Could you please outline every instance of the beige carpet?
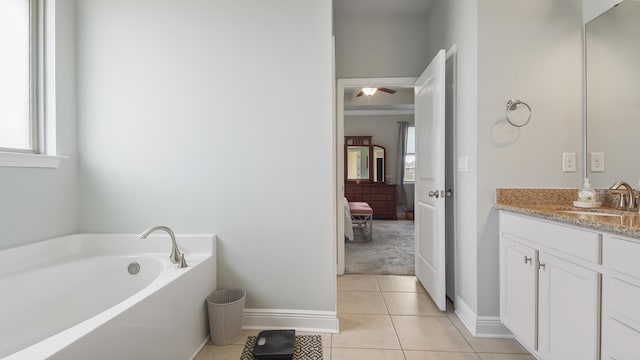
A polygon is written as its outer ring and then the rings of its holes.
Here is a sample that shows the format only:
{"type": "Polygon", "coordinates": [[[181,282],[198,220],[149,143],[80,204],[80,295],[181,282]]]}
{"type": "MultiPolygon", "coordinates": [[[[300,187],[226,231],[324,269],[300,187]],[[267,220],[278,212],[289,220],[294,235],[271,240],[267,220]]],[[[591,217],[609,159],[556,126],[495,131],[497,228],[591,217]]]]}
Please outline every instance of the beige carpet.
{"type": "Polygon", "coordinates": [[[345,272],[352,274],[403,275],[414,275],[415,271],[414,262],[414,251],[415,247],[414,240],[414,222],[405,220],[373,220],[373,238],[372,242],[366,242],[367,237],[362,228],[354,227],[355,241],[345,240],[345,272]]]}

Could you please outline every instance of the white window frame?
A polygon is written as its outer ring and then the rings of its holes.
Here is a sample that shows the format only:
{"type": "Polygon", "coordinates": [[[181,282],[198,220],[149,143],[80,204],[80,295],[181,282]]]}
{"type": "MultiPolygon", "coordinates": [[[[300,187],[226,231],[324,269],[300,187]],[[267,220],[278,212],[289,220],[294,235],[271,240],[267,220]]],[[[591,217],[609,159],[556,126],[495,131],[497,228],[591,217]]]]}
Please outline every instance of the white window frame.
{"type": "Polygon", "coordinates": [[[30,94],[31,98],[30,105],[30,130],[32,142],[32,150],[27,150],[0,148],[0,167],[17,167],[58,168],[65,157],[57,155],[56,148],[55,65],[55,0],[29,0],[30,14],[30,47],[31,51],[30,62],[30,94]]]}
{"type": "MultiPolygon", "coordinates": [[[[403,173],[405,178],[402,179],[403,183],[406,184],[414,184],[415,182],[415,173],[414,176],[414,180],[406,180],[406,166],[405,168],[405,172],[403,173]]],[[[406,150],[406,145],[405,148],[405,155],[403,160],[406,164],[406,159],[407,155],[414,155],[414,159],[415,157],[415,136],[414,139],[414,153],[407,153],[406,150]]],[[[411,125],[407,127],[407,132],[406,136],[408,136],[409,128],[411,128],[411,127],[415,128],[415,125],[411,125]]],[[[414,133],[415,135],[415,131],[414,129],[414,133]]]]}

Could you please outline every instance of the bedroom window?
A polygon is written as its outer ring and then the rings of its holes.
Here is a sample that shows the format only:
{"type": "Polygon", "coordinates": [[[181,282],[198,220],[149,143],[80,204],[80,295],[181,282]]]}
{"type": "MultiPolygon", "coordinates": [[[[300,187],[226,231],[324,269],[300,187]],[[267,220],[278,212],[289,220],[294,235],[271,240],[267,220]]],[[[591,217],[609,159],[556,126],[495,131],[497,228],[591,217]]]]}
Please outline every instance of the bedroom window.
{"type": "Polygon", "coordinates": [[[0,0],[0,68],[0,167],[37,167],[54,168],[59,166],[63,157],[56,156],[55,121],[55,71],[54,33],[47,31],[54,26],[53,20],[55,15],[53,1],[45,4],[45,0],[0,0]]]}
{"type": "Polygon", "coordinates": [[[406,149],[405,156],[404,173],[404,177],[403,181],[406,183],[411,183],[415,182],[415,127],[410,125],[407,129],[406,149]]]}

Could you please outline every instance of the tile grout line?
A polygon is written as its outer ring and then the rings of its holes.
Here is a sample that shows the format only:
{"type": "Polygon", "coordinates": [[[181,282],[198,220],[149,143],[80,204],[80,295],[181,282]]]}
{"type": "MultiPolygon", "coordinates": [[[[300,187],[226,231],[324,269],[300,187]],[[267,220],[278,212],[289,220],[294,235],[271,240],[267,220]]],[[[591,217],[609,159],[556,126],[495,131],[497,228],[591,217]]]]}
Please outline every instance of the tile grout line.
{"type": "MultiPolygon", "coordinates": [[[[383,300],[387,312],[387,316],[388,316],[394,330],[395,335],[401,350],[404,360],[407,360],[406,357],[403,346],[392,318],[387,301],[382,290],[380,290],[380,294],[383,300]]],[[[377,281],[377,276],[376,278],[376,283],[377,281]]]]}
{"type": "Polygon", "coordinates": [[[475,348],[465,336],[462,332],[451,319],[448,315],[447,317],[447,319],[460,335],[468,345],[469,347],[478,358],[480,358],[475,348]]]}
{"type": "Polygon", "coordinates": [[[395,335],[398,342],[399,347],[400,345],[400,350],[404,359],[405,360],[406,360],[406,357],[402,343],[399,336],[395,325],[393,321],[393,319],[390,313],[388,305],[380,285],[378,282],[378,277],[376,274],[374,277],[378,286],[379,290],[387,311],[387,316],[388,316],[394,330],[395,335]]]}

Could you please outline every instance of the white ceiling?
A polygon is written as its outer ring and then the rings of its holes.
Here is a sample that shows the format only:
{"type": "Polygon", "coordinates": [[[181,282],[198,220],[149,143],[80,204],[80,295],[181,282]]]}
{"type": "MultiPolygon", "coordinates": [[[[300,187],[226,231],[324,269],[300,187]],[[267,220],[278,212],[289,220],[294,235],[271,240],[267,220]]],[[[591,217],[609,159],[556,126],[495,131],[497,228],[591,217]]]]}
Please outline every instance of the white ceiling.
{"type": "Polygon", "coordinates": [[[334,14],[335,18],[366,17],[408,16],[426,15],[431,5],[433,0],[333,0],[334,14]]]}

